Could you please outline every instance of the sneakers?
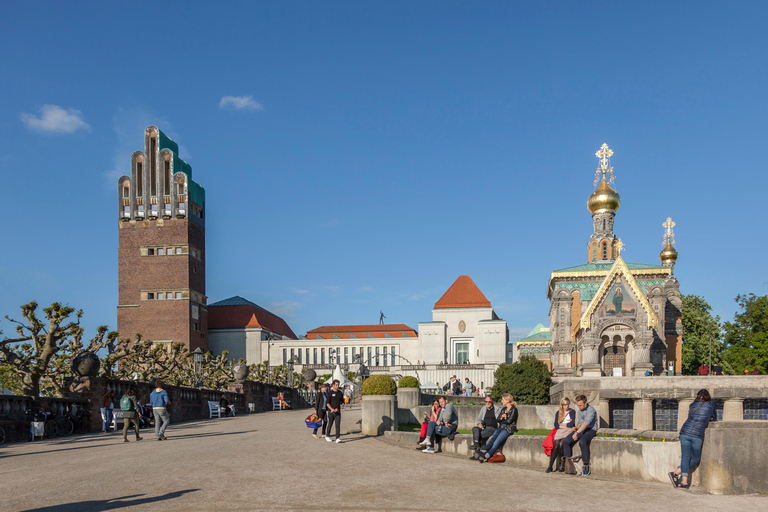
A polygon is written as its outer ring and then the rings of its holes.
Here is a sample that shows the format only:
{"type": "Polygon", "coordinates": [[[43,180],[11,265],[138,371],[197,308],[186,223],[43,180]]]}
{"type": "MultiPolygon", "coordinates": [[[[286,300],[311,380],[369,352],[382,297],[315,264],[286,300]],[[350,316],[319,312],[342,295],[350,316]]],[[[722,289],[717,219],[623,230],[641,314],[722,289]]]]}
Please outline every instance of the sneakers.
{"type": "Polygon", "coordinates": [[[326,435],[325,440],[328,442],[333,442],[331,438],[327,436],[326,435]]]}
{"type": "Polygon", "coordinates": [[[583,471],[581,476],[590,476],[591,473],[589,464],[585,464],[583,467],[583,471]]]}
{"type": "Polygon", "coordinates": [[[430,439],[425,439],[421,444],[424,446],[428,447],[432,446],[432,443],[430,439]]]}
{"type": "Polygon", "coordinates": [[[677,488],[679,486],[680,482],[680,477],[674,472],[669,472],[668,474],[671,481],[673,485],[673,487],[677,488]]]}
{"type": "Polygon", "coordinates": [[[434,449],[430,446],[428,446],[428,447],[422,450],[422,452],[427,453],[433,454],[435,453],[434,449]]]}
{"type": "Polygon", "coordinates": [[[157,441],[162,441],[165,440],[161,437],[157,437],[157,441]]]}
{"type": "Polygon", "coordinates": [[[335,443],[340,444],[342,442],[340,438],[339,438],[335,440],[335,443]]]}

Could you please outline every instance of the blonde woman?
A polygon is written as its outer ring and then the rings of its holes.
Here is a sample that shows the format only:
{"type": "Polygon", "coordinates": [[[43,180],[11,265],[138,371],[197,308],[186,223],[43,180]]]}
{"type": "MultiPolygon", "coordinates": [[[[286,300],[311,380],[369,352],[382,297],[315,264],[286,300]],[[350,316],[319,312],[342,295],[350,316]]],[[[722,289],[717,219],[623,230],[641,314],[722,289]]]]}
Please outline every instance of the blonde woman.
{"type": "Polygon", "coordinates": [[[516,408],[516,404],[511,394],[507,394],[502,395],[501,400],[502,407],[498,419],[498,427],[487,443],[486,449],[475,452],[475,458],[481,463],[485,462],[494,454],[503,447],[506,440],[518,430],[516,424],[518,417],[518,412],[516,408]]]}
{"type": "Polygon", "coordinates": [[[564,471],[564,467],[560,462],[563,452],[562,441],[570,434],[574,431],[576,415],[574,410],[570,408],[570,401],[567,397],[560,400],[560,408],[555,417],[554,426],[557,430],[554,437],[554,446],[551,453],[549,465],[545,472],[549,473],[556,469],[558,471],[564,471]]]}

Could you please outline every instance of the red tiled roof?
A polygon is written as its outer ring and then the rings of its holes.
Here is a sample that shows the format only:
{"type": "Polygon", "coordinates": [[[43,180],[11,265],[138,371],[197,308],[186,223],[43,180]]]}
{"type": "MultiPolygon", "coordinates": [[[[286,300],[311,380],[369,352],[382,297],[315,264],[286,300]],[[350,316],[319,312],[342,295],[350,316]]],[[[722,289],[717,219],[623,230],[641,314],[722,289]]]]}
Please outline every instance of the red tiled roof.
{"type": "Polygon", "coordinates": [[[380,324],[376,325],[353,325],[331,326],[322,326],[307,332],[307,338],[312,339],[333,339],[334,336],[344,339],[349,339],[353,335],[358,338],[366,338],[370,337],[383,338],[387,335],[394,337],[418,337],[417,332],[412,328],[404,324],[380,324]]]}
{"type": "Polygon", "coordinates": [[[208,329],[217,329],[256,328],[260,327],[275,333],[293,339],[297,339],[297,337],[285,321],[281,318],[262,308],[249,305],[220,305],[222,306],[208,305],[208,329]]]}
{"type": "Polygon", "coordinates": [[[491,303],[483,294],[469,276],[463,275],[457,279],[439,300],[435,304],[434,309],[453,308],[491,307],[491,303]]]}

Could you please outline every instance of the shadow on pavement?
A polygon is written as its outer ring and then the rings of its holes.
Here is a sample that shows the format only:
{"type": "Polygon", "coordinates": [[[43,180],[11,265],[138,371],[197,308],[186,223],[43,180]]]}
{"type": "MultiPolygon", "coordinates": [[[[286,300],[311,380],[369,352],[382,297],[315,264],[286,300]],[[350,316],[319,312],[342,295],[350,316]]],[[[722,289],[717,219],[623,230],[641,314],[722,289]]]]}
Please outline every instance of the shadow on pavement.
{"type": "Polygon", "coordinates": [[[190,492],[195,492],[200,489],[187,489],[189,490],[177,491],[154,497],[149,497],[136,499],[132,499],[143,495],[139,494],[104,500],[93,500],[49,506],[31,509],[26,509],[24,512],[86,512],[91,511],[96,512],[151,503],[174,499],[190,492]]]}
{"type": "Polygon", "coordinates": [[[212,432],[208,433],[188,434],[184,434],[180,435],[175,433],[168,432],[173,437],[169,437],[169,440],[174,439],[184,439],[193,438],[210,437],[214,437],[245,434],[251,433],[258,432],[258,430],[255,429],[251,430],[232,432],[212,432]]]}

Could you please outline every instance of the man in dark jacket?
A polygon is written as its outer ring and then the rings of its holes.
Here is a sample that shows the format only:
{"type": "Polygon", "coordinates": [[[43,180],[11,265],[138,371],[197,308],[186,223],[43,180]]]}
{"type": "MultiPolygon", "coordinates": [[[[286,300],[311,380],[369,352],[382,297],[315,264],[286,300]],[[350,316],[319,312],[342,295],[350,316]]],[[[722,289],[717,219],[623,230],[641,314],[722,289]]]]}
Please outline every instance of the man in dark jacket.
{"type": "Polygon", "coordinates": [[[498,426],[498,418],[501,414],[501,407],[495,403],[490,396],[485,396],[485,406],[480,409],[476,420],[477,426],[473,427],[472,431],[473,439],[472,449],[476,450],[480,449],[482,442],[492,436],[498,426]]]}
{"type": "MultiPolygon", "coordinates": [[[[326,400],[327,402],[326,394],[328,387],[326,383],[322,383],[316,396],[315,411],[317,415],[322,423],[322,436],[325,437],[326,433],[326,420],[327,416],[326,411],[326,400]]],[[[313,437],[318,438],[317,434],[318,430],[316,427],[313,431],[313,437]]]]}
{"type": "Polygon", "coordinates": [[[449,394],[457,395],[461,395],[462,387],[461,382],[457,380],[456,374],[450,378],[450,381],[442,389],[449,394]]]}
{"type": "Polygon", "coordinates": [[[340,427],[341,411],[344,407],[343,391],[339,389],[340,381],[338,380],[334,380],[331,387],[327,392],[327,401],[326,405],[328,422],[326,428],[326,441],[332,442],[331,436],[331,428],[335,422],[336,423],[335,430],[335,443],[341,443],[340,436],[340,427]]]}

